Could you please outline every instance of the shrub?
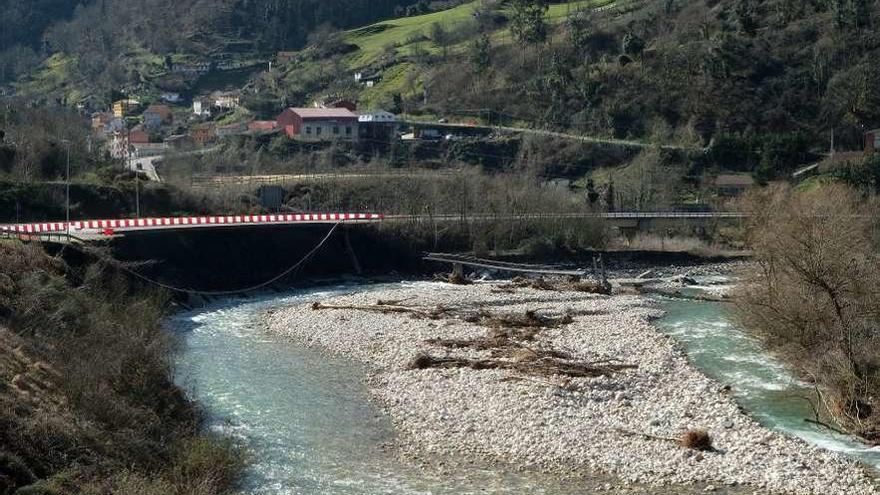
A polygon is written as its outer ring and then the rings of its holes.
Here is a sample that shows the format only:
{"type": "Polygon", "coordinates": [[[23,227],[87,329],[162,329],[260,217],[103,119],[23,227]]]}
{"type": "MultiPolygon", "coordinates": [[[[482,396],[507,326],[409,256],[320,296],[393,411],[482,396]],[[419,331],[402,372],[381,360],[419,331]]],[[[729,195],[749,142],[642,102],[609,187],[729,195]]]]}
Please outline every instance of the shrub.
{"type": "Polygon", "coordinates": [[[696,450],[705,451],[713,450],[712,439],[708,432],[704,430],[688,430],[683,435],[681,439],[681,445],[684,447],[696,450]]]}
{"type": "Polygon", "coordinates": [[[839,425],[867,438],[880,438],[880,418],[875,414],[880,383],[880,348],[876,339],[880,309],[880,265],[876,232],[877,207],[873,202],[862,200],[858,193],[844,186],[828,185],[797,193],[788,188],[775,188],[751,198],[750,208],[752,215],[747,234],[748,243],[755,253],[755,267],[747,273],[736,298],[738,312],[744,323],[764,336],[771,345],[798,366],[799,370],[817,385],[821,404],[839,425]]]}
{"type": "Polygon", "coordinates": [[[50,258],[35,245],[1,243],[0,264],[11,283],[0,286],[0,379],[7,382],[14,374],[26,393],[13,386],[0,389],[0,442],[6,454],[0,455],[0,473],[13,478],[16,487],[40,477],[40,481],[17,493],[47,494],[59,490],[64,493],[89,492],[88,487],[102,487],[123,469],[188,486],[170,493],[224,494],[237,480],[241,465],[239,452],[230,443],[199,434],[200,414],[172,381],[171,338],[161,325],[166,297],[148,288],[132,285],[118,272],[82,253],[62,257],[50,258]]]}

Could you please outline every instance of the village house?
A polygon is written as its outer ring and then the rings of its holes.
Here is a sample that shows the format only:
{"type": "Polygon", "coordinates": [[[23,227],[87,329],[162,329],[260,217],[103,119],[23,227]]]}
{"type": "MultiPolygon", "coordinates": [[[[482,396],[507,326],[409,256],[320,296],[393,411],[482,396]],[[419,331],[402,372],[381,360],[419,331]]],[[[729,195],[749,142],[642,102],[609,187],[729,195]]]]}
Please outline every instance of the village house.
{"type": "Polygon", "coordinates": [[[112,111],[115,117],[122,118],[135,114],[139,108],[140,104],[137,100],[131,99],[122,99],[113,103],[112,107],[112,111]]]}
{"type": "Polygon", "coordinates": [[[128,144],[127,135],[122,132],[116,132],[111,135],[108,141],[107,146],[110,156],[117,159],[124,158],[128,155],[128,144]]]}
{"type": "Polygon", "coordinates": [[[361,72],[357,72],[354,76],[355,82],[364,86],[370,88],[374,87],[381,79],[381,74],[375,73],[370,74],[361,72]]]}
{"type": "Polygon", "coordinates": [[[193,114],[200,117],[210,117],[211,113],[212,103],[208,98],[199,97],[194,99],[192,104],[193,108],[193,114]]]}
{"type": "Polygon", "coordinates": [[[731,197],[741,196],[749,189],[754,186],[755,182],[751,175],[747,174],[725,174],[715,177],[711,182],[712,188],[718,196],[731,197]]]}
{"type": "Polygon", "coordinates": [[[214,107],[227,110],[238,108],[240,104],[240,97],[238,94],[231,92],[217,92],[212,95],[213,103],[214,107]]]}
{"type": "Polygon", "coordinates": [[[390,142],[395,133],[397,120],[395,115],[389,112],[382,110],[361,113],[358,117],[359,125],[360,138],[375,141],[390,142]]]}
{"type": "Polygon", "coordinates": [[[137,125],[130,130],[128,134],[128,142],[133,145],[136,144],[145,144],[150,143],[150,135],[143,125],[137,125]]]}
{"type": "Polygon", "coordinates": [[[287,108],[277,118],[278,126],[286,133],[288,137],[303,140],[357,140],[359,136],[358,116],[346,108],[287,108]]]}
{"type": "Polygon", "coordinates": [[[384,124],[392,124],[396,123],[396,116],[392,113],[382,110],[376,110],[378,111],[363,112],[358,116],[359,122],[363,123],[384,124]]]}
{"type": "Polygon", "coordinates": [[[181,102],[182,98],[180,94],[176,92],[165,92],[160,95],[160,99],[166,102],[171,103],[177,103],[181,102]]]}
{"type": "Polygon", "coordinates": [[[95,136],[106,136],[122,129],[124,125],[123,120],[118,118],[111,112],[100,112],[102,113],[97,113],[92,116],[92,131],[95,136]],[[117,124],[119,128],[115,128],[117,124]]]}
{"type": "Polygon", "coordinates": [[[149,106],[143,114],[143,120],[145,127],[149,130],[154,132],[161,128],[164,125],[172,123],[173,119],[173,115],[171,109],[167,105],[156,104],[149,106]]]}

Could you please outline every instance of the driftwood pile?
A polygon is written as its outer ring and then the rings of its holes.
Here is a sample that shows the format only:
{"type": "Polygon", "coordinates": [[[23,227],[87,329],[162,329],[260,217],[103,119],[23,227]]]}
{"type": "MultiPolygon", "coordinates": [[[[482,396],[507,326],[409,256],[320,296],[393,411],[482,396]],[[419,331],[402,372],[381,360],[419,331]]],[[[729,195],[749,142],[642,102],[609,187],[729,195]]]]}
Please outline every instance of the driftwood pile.
{"type": "Polygon", "coordinates": [[[516,277],[508,283],[497,285],[496,292],[512,293],[517,289],[526,288],[530,288],[538,290],[578,292],[609,295],[612,292],[610,286],[594,281],[585,281],[574,277],[554,279],[516,277]]]}
{"type": "Polygon", "coordinates": [[[473,281],[465,276],[460,272],[453,272],[449,274],[437,273],[434,277],[434,281],[447,283],[457,285],[469,285],[473,284],[473,281]]]}
{"type": "Polygon", "coordinates": [[[384,314],[406,314],[418,319],[456,319],[486,327],[486,337],[471,339],[429,339],[425,343],[446,350],[446,356],[433,356],[427,353],[419,353],[410,363],[410,369],[447,368],[468,368],[476,370],[501,369],[538,377],[566,377],[570,378],[606,376],[638,366],[618,363],[614,359],[597,362],[586,362],[575,359],[570,353],[560,350],[526,344],[533,342],[542,330],[564,326],[574,322],[571,311],[561,315],[543,315],[534,310],[529,310],[522,313],[507,313],[493,312],[483,309],[466,309],[439,305],[435,307],[421,307],[405,305],[406,300],[379,301],[374,305],[335,305],[316,302],[312,304],[312,310],[353,310],[373,312],[384,314]],[[489,353],[486,358],[457,357],[448,355],[450,350],[469,349],[489,353]]]}

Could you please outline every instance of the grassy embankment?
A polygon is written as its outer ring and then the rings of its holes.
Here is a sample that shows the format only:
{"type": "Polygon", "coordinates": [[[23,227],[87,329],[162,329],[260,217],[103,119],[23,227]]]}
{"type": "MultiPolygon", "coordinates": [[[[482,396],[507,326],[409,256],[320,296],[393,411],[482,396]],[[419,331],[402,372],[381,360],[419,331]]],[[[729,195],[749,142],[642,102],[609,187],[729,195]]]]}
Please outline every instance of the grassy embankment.
{"type": "MultiPolygon", "coordinates": [[[[360,102],[367,107],[387,99],[394,93],[402,93],[406,84],[413,84],[418,89],[422,85],[417,68],[409,59],[419,51],[437,56],[443,50],[427,37],[433,24],[439,24],[448,32],[473,20],[473,15],[479,4],[475,1],[446,10],[423,15],[387,20],[346,32],[344,38],[345,42],[357,46],[357,50],[345,56],[344,63],[350,70],[360,70],[372,67],[383,66],[383,78],[374,87],[364,90],[360,95],[360,102]]],[[[546,16],[547,24],[556,25],[564,21],[569,11],[581,8],[595,8],[611,4],[614,0],[580,0],[572,2],[551,5],[546,16]]],[[[447,49],[447,55],[462,56],[476,37],[475,34],[462,40],[455,40],[447,49]]],[[[490,34],[493,44],[500,45],[513,43],[508,27],[501,27],[490,34]]]]}
{"type": "Polygon", "coordinates": [[[0,448],[0,493],[35,494],[223,494],[233,490],[243,468],[242,452],[227,441],[201,431],[201,413],[172,381],[172,336],[160,326],[166,300],[161,294],[132,285],[105,265],[73,253],[51,257],[38,246],[0,240],[0,448]]]}

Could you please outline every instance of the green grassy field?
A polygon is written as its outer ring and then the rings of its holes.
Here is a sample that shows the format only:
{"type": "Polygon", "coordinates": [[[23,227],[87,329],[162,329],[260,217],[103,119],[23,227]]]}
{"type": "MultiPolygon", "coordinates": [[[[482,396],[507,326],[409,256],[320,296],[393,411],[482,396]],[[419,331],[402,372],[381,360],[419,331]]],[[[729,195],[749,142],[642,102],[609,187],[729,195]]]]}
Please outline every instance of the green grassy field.
{"type": "MultiPolygon", "coordinates": [[[[433,24],[439,23],[449,32],[456,24],[470,21],[477,5],[476,1],[446,10],[423,15],[387,20],[346,32],[344,38],[346,42],[358,46],[358,50],[346,56],[345,63],[352,71],[379,65],[385,55],[391,55],[398,60],[415,54],[419,51],[436,55],[441,50],[427,37],[433,24]]],[[[411,91],[421,91],[422,84],[417,74],[413,73],[415,67],[410,61],[400,61],[384,68],[382,80],[375,87],[364,90],[360,97],[361,103],[367,107],[380,107],[387,104],[395,93],[402,94],[411,91]]],[[[581,8],[595,8],[612,4],[615,0],[579,0],[571,2],[551,5],[546,17],[549,24],[558,24],[563,22],[570,11],[581,8]]],[[[513,42],[507,28],[501,28],[490,35],[495,45],[513,42]]],[[[473,40],[464,40],[447,48],[448,54],[453,55],[464,53],[473,40]]]]}
{"type": "MultiPolygon", "coordinates": [[[[439,23],[448,29],[456,24],[469,21],[477,6],[477,2],[470,2],[448,10],[417,16],[388,20],[346,32],[345,41],[358,46],[359,50],[347,57],[346,62],[350,68],[357,69],[365,67],[377,62],[389,47],[395,47],[398,54],[408,54],[412,44],[419,43],[418,39],[427,35],[432,24],[439,23]]],[[[579,0],[579,1],[551,5],[547,15],[548,22],[555,24],[563,21],[570,10],[578,8],[594,8],[611,4],[615,0],[579,0]]],[[[424,43],[426,51],[436,50],[432,43],[424,43]]],[[[503,29],[495,33],[494,37],[507,30],[503,29]]]]}

